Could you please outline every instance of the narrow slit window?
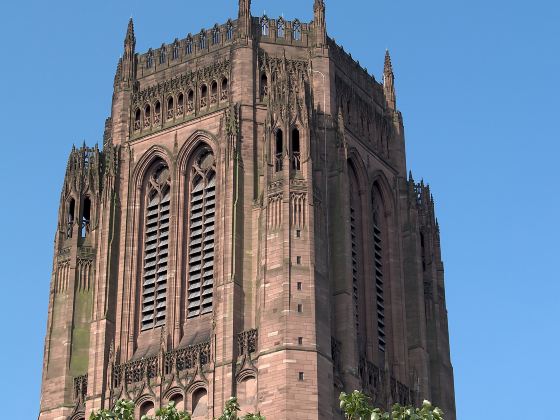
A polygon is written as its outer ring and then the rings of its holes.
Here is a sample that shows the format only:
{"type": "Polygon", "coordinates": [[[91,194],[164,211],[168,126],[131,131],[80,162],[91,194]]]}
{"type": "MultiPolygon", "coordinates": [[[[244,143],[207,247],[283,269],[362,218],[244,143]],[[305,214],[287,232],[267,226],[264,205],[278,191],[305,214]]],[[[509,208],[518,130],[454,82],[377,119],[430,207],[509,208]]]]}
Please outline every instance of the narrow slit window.
{"type": "Polygon", "coordinates": [[[169,249],[170,207],[170,173],[168,167],[160,163],[148,180],[146,195],[145,212],[144,249],[141,324],[142,330],[147,330],[165,325],[167,297],[167,284],[169,249]]]}
{"type": "Polygon", "coordinates": [[[66,238],[68,239],[72,237],[73,226],[75,218],[75,201],[73,197],[69,202],[68,207],[67,219],[66,224],[67,224],[66,229],[66,238]]]}

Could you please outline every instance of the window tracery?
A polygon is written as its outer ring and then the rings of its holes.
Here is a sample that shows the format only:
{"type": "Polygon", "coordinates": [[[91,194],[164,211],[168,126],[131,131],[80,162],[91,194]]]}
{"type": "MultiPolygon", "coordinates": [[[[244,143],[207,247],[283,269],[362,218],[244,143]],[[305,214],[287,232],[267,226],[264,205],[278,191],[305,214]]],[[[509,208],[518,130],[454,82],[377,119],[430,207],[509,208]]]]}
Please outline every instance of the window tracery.
{"type": "Polygon", "coordinates": [[[227,40],[231,40],[233,37],[233,25],[230,20],[227,24],[226,36],[227,40]]]}
{"type": "Polygon", "coordinates": [[[261,34],[264,36],[269,36],[269,21],[267,16],[266,15],[261,18],[261,34]]]}
{"type": "Polygon", "coordinates": [[[277,22],[277,37],[280,38],[285,38],[285,23],[283,19],[284,18],[279,18],[277,22]]]}
{"type": "Polygon", "coordinates": [[[166,61],[166,47],[163,45],[162,45],[160,50],[159,59],[159,63],[160,65],[165,63],[166,61]]]}
{"type": "Polygon", "coordinates": [[[216,25],[213,30],[212,39],[213,45],[216,45],[220,43],[220,31],[217,25],[216,25]]]}
{"type": "Polygon", "coordinates": [[[190,55],[192,54],[193,46],[192,36],[189,34],[189,35],[187,38],[185,49],[185,51],[186,55],[190,55]]]}
{"type": "Polygon", "coordinates": [[[153,63],[153,51],[150,49],[147,54],[146,61],[146,68],[149,69],[152,67],[153,63]]]}
{"type": "Polygon", "coordinates": [[[213,304],[214,264],[214,234],[216,199],[215,188],[216,182],[215,161],[214,156],[210,149],[204,148],[199,153],[192,165],[190,177],[188,243],[188,268],[187,293],[188,297],[187,316],[191,318],[212,312],[213,304]]]}
{"type": "Polygon", "coordinates": [[[300,41],[301,39],[301,25],[299,21],[297,19],[293,24],[293,39],[297,41],[300,41]]]}
{"type": "Polygon", "coordinates": [[[200,33],[199,38],[199,48],[202,50],[206,49],[206,34],[204,30],[203,29],[200,33]]]}
{"type": "Polygon", "coordinates": [[[170,173],[168,167],[160,162],[150,176],[146,187],[145,210],[144,255],[142,294],[142,310],[141,327],[143,331],[165,325],[166,313],[167,284],[170,211],[170,173]]]}
{"type": "Polygon", "coordinates": [[[175,40],[173,47],[172,55],[172,59],[175,60],[177,60],[179,57],[179,44],[177,40],[175,40]]]}

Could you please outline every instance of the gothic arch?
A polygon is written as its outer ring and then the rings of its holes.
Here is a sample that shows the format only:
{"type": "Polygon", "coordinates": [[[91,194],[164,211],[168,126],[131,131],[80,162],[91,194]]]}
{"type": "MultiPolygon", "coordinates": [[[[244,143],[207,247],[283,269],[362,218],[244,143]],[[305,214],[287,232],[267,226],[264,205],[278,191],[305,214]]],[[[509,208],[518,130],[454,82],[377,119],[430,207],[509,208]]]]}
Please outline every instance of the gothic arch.
{"type": "Polygon", "coordinates": [[[391,191],[392,189],[387,178],[383,172],[379,170],[375,172],[372,178],[371,187],[371,192],[372,196],[376,187],[380,194],[382,200],[385,206],[385,212],[391,215],[391,216],[395,214],[395,198],[391,191]]]}
{"type": "Polygon", "coordinates": [[[187,173],[189,162],[193,153],[200,147],[206,145],[211,149],[217,162],[220,158],[219,149],[219,144],[215,136],[209,132],[204,130],[198,130],[189,136],[179,151],[177,157],[178,166],[180,175],[186,175],[187,173]]]}
{"type": "Polygon", "coordinates": [[[348,153],[348,165],[354,169],[358,181],[360,194],[363,195],[367,191],[368,179],[367,170],[365,165],[361,157],[358,152],[355,148],[349,148],[348,153]]]}
{"type": "Polygon", "coordinates": [[[135,166],[131,177],[132,183],[139,190],[141,189],[147,173],[158,159],[161,159],[168,167],[171,172],[173,167],[172,160],[172,154],[164,147],[157,145],[151,147],[145,152],[135,166]]]}

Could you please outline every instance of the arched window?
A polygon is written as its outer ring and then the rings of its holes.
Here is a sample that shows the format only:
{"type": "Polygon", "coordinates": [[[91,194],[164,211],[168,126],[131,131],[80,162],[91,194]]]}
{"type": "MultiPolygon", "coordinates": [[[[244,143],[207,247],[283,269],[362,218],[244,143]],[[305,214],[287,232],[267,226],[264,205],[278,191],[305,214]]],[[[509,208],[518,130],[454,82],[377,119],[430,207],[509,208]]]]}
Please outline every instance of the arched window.
{"type": "Polygon", "coordinates": [[[73,226],[75,218],[75,202],[74,198],[71,198],[68,204],[67,214],[66,221],[66,238],[68,239],[72,237],[73,226]]]}
{"type": "Polygon", "coordinates": [[[264,72],[261,76],[261,98],[264,98],[268,96],[269,89],[268,84],[268,79],[266,74],[264,72]]]}
{"type": "Polygon", "coordinates": [[[294,128],[292,132],[292,169],[300,171],[301,167],[301,161],[300,140],[300,136],[298,128],[294,128]]]}
{"type": "Polygon", "coordinates": [[[153,51],[150,49],[147,54],[146,61],[146,68],[149,69],[152,67],[153,63],[153,51]]]}
{"type": "Polygon", "coordinates": [[[372,195],[373,223],[374,265],[375,271],[375,288],[376,292],[375,299],[377,319],[377,325],[378,347],[380,351],[385,352],[386,348],[385,290],[384,265],[385,260],[384,255],[386,251],[384,241],[386,234],[385,229],[385,212],[381,195],[379,188],[375,185],[372,195]]]}
{"type": "Polygon", "coordinates": [[[269,21],[266,15],[261,18],[261,32],[262,36],[269,36],[269,21]]]}
{"type": "Polygon", "coordinates": [[[216,45],[220,43],[220,34],[219,27],[217,26],[215,26],[213,30],[212,39],[213,45],[216,45]]]}
{"type": "Polygon", "coordinates": [[[192,113],[194,110],[194,92],[193,90],[189,90],[187,98],[188,98],[187,103],[187,111],[188,113],[192,113]]]}
{"type": "Polygon", "coordinates": [[[202,109],[207,107],[208,105],[208,89],[206,85],[204,83],[201,88],[200,108],[202,109]]]}
{"type": "Polygon", "coordinates": [[[147,416],[151,416],[155,415],[155,406],[153,402],[149,401],[147,402],[146,402],[141,406],[139,411],[140,417],[141,418],[146,415],[147,416]]]}
{"type": "Polygon", "coordinates": [[[134,126],[134,130],[137,131],[141,129],[141,111],[138,107],[135,112],[134,126]]]}
{"type": "Polygon", "coordinates": [[[204,389],[197,389],[192,395],[192,417],[204,417],[207,415],[208,407],[207,408],[208,400],[207,391],[204,389]]]}
{"type": "Polygon", "coordinates": [[[349,183],[349,201],[351,249],[352,290],[354,325],[357,333],[358,345],[361,351],[366,343],[365,339],[366,325],[364,321],[364,297],[363,274],[364,259],[363,258],[363,215],[361,199],[359,189],[358,177],[353,166],[349,163],[348,167],[349,183]]]}
{"type": "Polygon", "coordinates": [[[179,57],[179,44],[177,39],[176,39],[173,46],[172,58],[173,60],[177,60],[179,57]]]}
{"type": "Polygon", "coordinates": [[[169,400],[170,402],[174,402],[177,411],[181,412],[185,410],[185,405],[183,395],[179,394],[174,394],[169,400]]]}
{"type": "Polygon", "coordinates": [[[231,40],[233,37],[233,26],[231,22],[232,21],[228,21],[227,25],[227,29],[226,36],[227,40],[231,40]]]}
{"type": "Polygon", "coordinates": [[[186,42],[185,51],[186,55],[190,55],[192,54],[193,44],[192,37],[189,33],[189,35],[186,42]]]}
{"type": "Polygon", "coordinates": [[[282,170],[283,158],[283,133],[281,129],[276,130],[275,141],[275,171],[278,172],[282,170]]]}
{"type": "Polygon", "coordinates": [[[165,45],[162,45],[160,49],[159,62],[160,65],[165,63],[166,61],[166,49],[165,45]]]}
{"type": "Polygon", "coordinates": [[[218,101],[218,86],[216,81],[213,81],[211,85],[211,94],[210,103],[211,105],[215,105],[218,101]]]}
{"type": "Polygon", "coordinates": [[[283,19],[284,18],[279,18],[277,22],[277,38],[285,38],[285,23],[283,19]]]}
{"type": "Polygon", "coordinates": [[[142,314],[141,325],[143,331],[165,325],[166,313],[166,299],[168,263],[170,208],[170,172],[167,166],[160,162],[152,169],[147,182],[145,196],[145,217],[143,283],[142,290],[142,314]]]}
{"type": "Polygon", "coordinates": [[[174,100],[172,96],[170,96],[167,101],[167,119],[173,119],[174,115],[174,100]]]}
{"type": "Polygon", "coordinates": [[[178,96],[177,103],[177,108],[176,113],[178,116],[182,116],[184,112],[184,96],[181,92],[178,96]]]}
{"type": "Polygon", "coordinates": [[[91,218],[91,201],[89,197],[85,197],[83,205],[81,223],[81,238],[85,238],[89,236],[91,225],[90,226],[91,218]]]}
{"type": "Polygon", "coordinates": [[[154,109],[154,116],[153,123],[155,124],[159,124],[161,121],[161,105],[159,101],[156,101],[154,109]]]}
{"type": "Polygon", "coordinates": [[[199,46],[200,50],[202,50],[206,49],[206,34],[204,30],[202,30],[199,36],[199,46]]]}
{"type": "Polygon", "coordinates": [[[211,150],[205,147],[201,149],[195,157],[191,167],[190,175],[188,243],[188,297],[187,316],[190,318],[213,312],[214,261],[214,237],[216,198],[215,188],[216,184],[215,159],[211,150]]]}
{"type": "Polygon", "coordinates": [[[151,125],[151,108],[149,104],[147,105],[146,106],[144,112],[144,128],[149,128],[151,125]]]}
{"type": "Polygon", "coordinates": [[[300,22],[296,20],[293,24],[293,38],[294,40],[299,41],[301,40],[301,26],[300,22]]]}
{"type": "Polygon", "coordinates": [[[227,100],[228,98],[228,80],[229,79],[225,78],[222,80],[221,91],[221,100],[227,100]]]}

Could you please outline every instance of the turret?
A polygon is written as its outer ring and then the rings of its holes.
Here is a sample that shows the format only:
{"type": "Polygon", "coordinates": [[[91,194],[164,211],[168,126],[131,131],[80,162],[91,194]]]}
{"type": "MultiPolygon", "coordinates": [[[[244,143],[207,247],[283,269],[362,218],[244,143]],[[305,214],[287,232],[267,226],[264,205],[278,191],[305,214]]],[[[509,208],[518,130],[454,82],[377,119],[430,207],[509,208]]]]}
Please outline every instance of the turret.
{"type": "Polygon", "coordinates": [[[251,0],[239,0],[238,24],[239,32],[239,36],[242,38],[246,38],[251,36],[251,24],[252,26],[251,19],[251,0]]]}
{"type": "Polygon", "coordinates": [[[326,45],[326,30],[325,7],[324,0],[315,0],[314,5],[314,16],[315,40],[315,45],[318,47],[326,45]]]}
{"type": "Polygon", "coordinates": [[[385,55],[384,72],[383,76],[384,82],[383,84],[386,101],[389,109],[395,111],[396,109],[396,97],[394,83],[394,75],[389,51],[387,50],[385,55]]]}

